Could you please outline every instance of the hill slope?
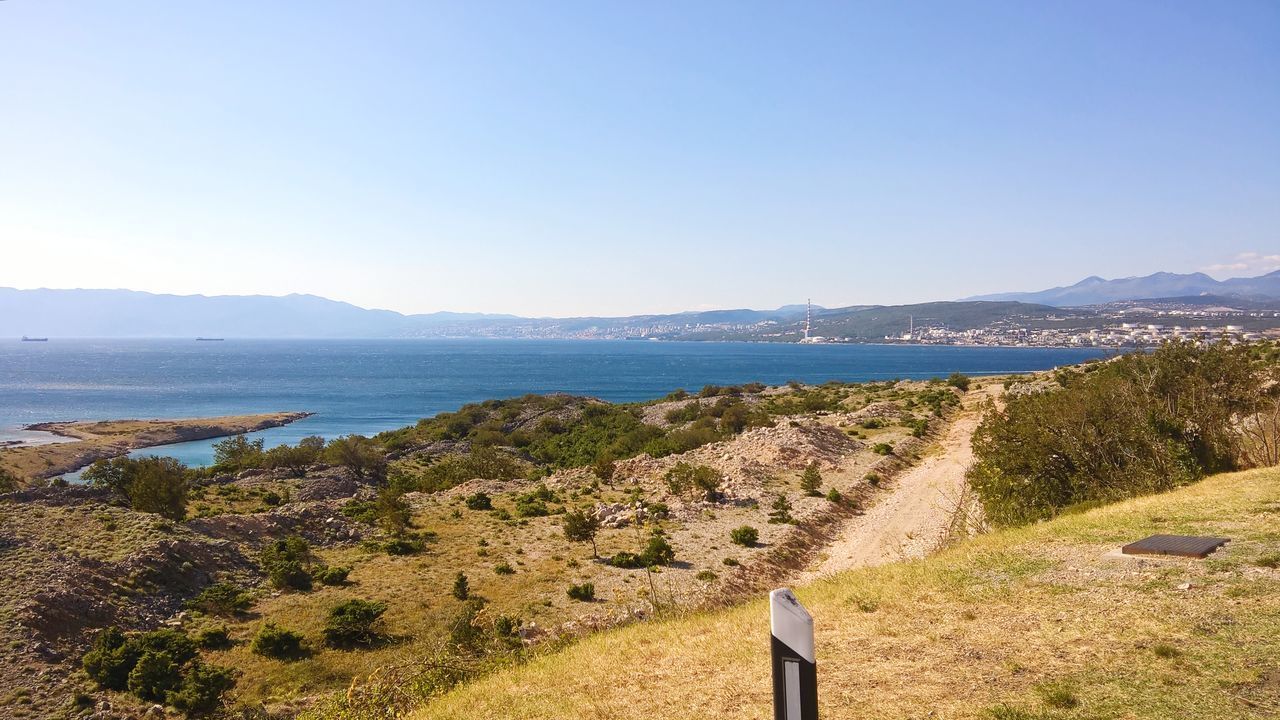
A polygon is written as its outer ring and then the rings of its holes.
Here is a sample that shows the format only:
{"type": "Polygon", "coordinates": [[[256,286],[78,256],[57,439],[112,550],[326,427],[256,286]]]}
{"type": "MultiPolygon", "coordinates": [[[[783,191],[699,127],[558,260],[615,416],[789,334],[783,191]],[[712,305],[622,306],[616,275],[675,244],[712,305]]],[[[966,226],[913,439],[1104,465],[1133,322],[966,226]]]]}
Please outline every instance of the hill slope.
{"type": "MultiPolygon", "coordinates": [[[[919,717],[974,718],[1271,718],[1280,708],[1280,570],[1271,567],[1280,557],[1280,471],[1272,469],[1216,476],[1172,493],[1133,500],[1027,528],[987,535],[922,561],[848,572],[797,591],[816,617],[821,713],[824,718],[919,717]],[[1154,533],[1222,534],[1233,542],[1206,561],[1117,558],[1107,554],[1121,544],[1154,533]]],[[[459,717],[512,718],[757,718],[769,716],[768,623],[764,601],[740,607],[608,632],[458,689],[413,715],[416,720],[459,717]]]]}

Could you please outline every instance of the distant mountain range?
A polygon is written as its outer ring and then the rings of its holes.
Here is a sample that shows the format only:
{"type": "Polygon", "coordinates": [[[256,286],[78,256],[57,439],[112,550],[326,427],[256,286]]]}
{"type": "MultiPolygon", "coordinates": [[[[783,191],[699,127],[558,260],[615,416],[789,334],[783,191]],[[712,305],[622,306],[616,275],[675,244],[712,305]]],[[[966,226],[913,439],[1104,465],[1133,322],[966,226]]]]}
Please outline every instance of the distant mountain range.
{"type": "Polygon", "coordinates": [[[53,289],[22,290],[0,287],[0,337],[36,336],[113,338],[122,337],[333,338],[458,337],[558,337],[604,335],[606,328],[612,336],[641,335],[656,328],[696,327],[702,325],[748,325],[772,320],[781,321],[804,316],[805,306],[790,306],[771,311],[742,309],[624,317],[526,318],[513,315],[445,312],[407,315],[387,310],[368,309],[312,295],[264,296],[182,296],[123,290],[53,289]]]}
{"type": "MultiPolygon", "coordinates": [[[[407,315],[392,311],[365,308],[312,295],[265,296],[181,296],[125,290],[44,289],[22,290],[0,287],[0,337],[35,337],[394,338],[494,337],[515,338],[611,338],[795,340],[803,334],[805,305],[789,305],[773,310],[734,309],[616,317],[531,318],[502,314],[441,312],[407,315]]],[[[1108,280],[1092,276],[1074,285],[1035,292],[993,294],[960,301],[891,306],[865,305],[831,309],[814,306],[813,334],[854,339],[877,339],[906,332],[913,322],[959,329],[983,327],[995,322],[1041,320],[1053,317],[1058,309],[1175,298],[1182,304],[1231,305],[1242,308],[1280,305],[1280,275],[1280,271],[1257,277],[1218,281],[1204,274],[1157,273],[1145,277],[1108,280]]]]}
{"type": "Polygon", "coordinates": [[[1078,307],[1122,301],[1213,295],[1251,300],[1280,298],[1280,270],[1259,277],[1247,278],[1236,278],[1220,281],[1202,273],[1181,274],[1161,272],[1142,277],[1123,278],[1108,280],[1095,276],[1088,277],[1074,285],[1033,292],[1010,292],[971,297],[966,300],[991,301],[1012,301],[1043,304],[1058,307],[1078,307]]]}

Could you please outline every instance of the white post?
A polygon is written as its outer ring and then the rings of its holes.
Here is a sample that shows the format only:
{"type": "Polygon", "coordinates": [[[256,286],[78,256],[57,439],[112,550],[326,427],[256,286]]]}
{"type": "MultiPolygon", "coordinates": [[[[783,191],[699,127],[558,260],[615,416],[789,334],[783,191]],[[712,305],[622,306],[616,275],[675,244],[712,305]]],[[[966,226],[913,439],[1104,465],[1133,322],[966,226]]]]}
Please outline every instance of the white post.
{"type": "Polygon", "coordinates": [[[790,589],[782,588],[770,592],[771,649],[775,720],[817,720],[817,692],[813,621],[811,615],[800,603],[790,589]]]}

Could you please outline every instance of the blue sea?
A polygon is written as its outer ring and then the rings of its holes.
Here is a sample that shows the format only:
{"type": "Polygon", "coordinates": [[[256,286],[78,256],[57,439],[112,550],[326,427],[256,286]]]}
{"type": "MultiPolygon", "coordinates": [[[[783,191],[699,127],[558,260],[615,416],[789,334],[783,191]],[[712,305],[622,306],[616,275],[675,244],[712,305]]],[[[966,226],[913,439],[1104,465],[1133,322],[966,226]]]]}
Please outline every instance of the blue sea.
{"type": "MultiPolygon", "coordinates": [[[[536,340],[231,340],[204,343],[191,340],[54,340],[44,343],[0,341],[0,440],[49,439],[47,434],[21,431],[23,425],[46,421],[193,417],[303,410],[316,415],[291,425],[254,434],[270,445],[295,442],[306,435],[370,434],[403,426],[472,401],[557,391],[593,396],[612,401],[638,401],[661,397],[676,388],[697,389],[707,384],[860,381],[944,376],[954,371],[976,375],[1048,369],[1102,355],[1100,350],[886,345],[805,345],[754,343],[536,340]]],[[[138,453],[171,455],[195,466],[212,462],[211,440],[145,449],[138,453]]]]}

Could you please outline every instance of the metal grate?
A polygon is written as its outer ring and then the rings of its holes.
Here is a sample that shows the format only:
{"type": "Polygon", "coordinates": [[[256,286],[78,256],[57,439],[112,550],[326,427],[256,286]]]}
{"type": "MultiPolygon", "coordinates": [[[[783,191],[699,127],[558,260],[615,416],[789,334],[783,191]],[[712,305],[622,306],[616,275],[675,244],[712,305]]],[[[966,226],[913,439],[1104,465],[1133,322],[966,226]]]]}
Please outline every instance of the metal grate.
{"type": "Polygon", "coordinates": [[[1163,555],[1196,558],[1204,558],[1228,542],[1229,538],[1169,535],[1154,535],[1123,546],[1122,553],[1132,555],[1163,555]]]}

